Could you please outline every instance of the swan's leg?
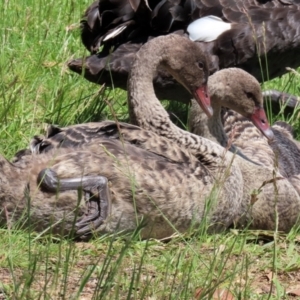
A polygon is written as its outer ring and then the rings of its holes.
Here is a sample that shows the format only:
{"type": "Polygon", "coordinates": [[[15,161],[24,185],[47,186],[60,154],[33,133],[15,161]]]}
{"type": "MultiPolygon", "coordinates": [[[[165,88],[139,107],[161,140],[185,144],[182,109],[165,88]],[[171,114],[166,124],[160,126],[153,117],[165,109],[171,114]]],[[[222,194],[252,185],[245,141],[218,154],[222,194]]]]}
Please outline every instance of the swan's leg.
{"type": "Polygon", "coordinates": [[[77,229],[76,233],[80,236],[87,235],[100,226],[110,213],[111,207],[111,199],[110,197],[107,178],[103,176],[85,176],[76,178],[64,179],[59,179],[55,171],[48,169],[43,169],[38,176],[38,182],[43,190],[50,192],[64,191],[69,190],[76,190],[81,187],[83,190],[87,204],[87,213],[82,217],[79,220],[76,224],[77,229]],[[91,195],[95,195],[95,189],[98,193],[98,197],[94,197],[90,198],[91,195]]]}
{"type": "Polygon", "coordinates": [[[86,236],[92,233],[96,229],[100,226],[110,213],[111,209],[111,199],[109,191],[108,182],[107,178],[103,176],[94,176],[98,179],[98,186],[94,186],[98,191],[98,197],[96,201],[92,198],[88,200],[88,212],[82,217],[79,220],[76,224],[77,229],[76,233],[80,236],[86,236]],[[101,183],[99,180],[101,178],[101,183]]]}

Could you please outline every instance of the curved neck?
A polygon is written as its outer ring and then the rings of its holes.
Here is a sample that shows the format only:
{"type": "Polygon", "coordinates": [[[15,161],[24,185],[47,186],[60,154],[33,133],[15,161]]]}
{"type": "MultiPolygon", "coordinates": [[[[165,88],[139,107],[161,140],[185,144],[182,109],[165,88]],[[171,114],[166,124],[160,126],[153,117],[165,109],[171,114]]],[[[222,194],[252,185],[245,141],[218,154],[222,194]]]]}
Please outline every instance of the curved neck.
{"type": "Polygon", "coordinates": [[[209,130],[211,134],[218,142],[221,146],[227,149],[233,153],[237,154],[244,159],[248,161],[257,165],[257,163],[250,159],[239,150],[232,142],[232,140],[229,140],[224,128],[221,118],[221,112],[222,110],[221,101],[214,99],[213,95],[211,96],[212,100],[212,104],[213,110],[214,112],[212,117],[208,119],[208,122],[207,122],[209,130]]]}
{"type": "Polygon", "coordinates": [[[160,65],[164,58],[164,49],[158,48],[149,43],[147,47],[143,47],[136,55],[136,58],[131,69],[128,82],[128,102],[130,119],[131,123],[139,126],[145,129],[153,131],[157,133],[155,129],[169,117],[166,111],[162,108],[160,103],[156,97],[153,84],[153,79],[155,75],[157,67],[160,65]],[[156,55],[151,54],[156,52],[156,55]]]}
{"type": "Polygon", "coordinates": [[[138,52],[136,60],[133,64],[128,82],[128,102],[131,121],[136,125],[165,137],[190,150],[192,154],[199,158],[199,160],[212,166],[218,166],[231,161],[231,155],[224,157],[224,148],[206,139],[182,130],[172,123],[167,112],[166,112],[155,95],[153,84],[153,80],[157,67],[167,60],[171,52],[170,45],[162,43],[150,43],[151,41],[138,52]]]}
{"type": "Polygon", "coordinates": [[[222,146],[226,148],[227,147],[231,145],[228,145],[228,138],[224,130],[224,128],[221,119],[221,106],[219,102],[212,98],[212,104],[213,110],[214,112],[212,117],[208,119],[208,126],[209,130],[213,137],[215,137],[221,146],[222,146]]]}

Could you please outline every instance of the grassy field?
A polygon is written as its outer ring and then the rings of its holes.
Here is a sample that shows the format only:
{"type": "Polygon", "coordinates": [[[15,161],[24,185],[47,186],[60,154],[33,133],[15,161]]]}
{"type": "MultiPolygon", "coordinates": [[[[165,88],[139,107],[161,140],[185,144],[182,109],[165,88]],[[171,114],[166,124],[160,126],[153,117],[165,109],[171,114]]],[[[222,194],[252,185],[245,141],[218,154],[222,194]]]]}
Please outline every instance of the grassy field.
{"type": "MultiPolygon", "coordinates": [[[[300,248],[297,228],[287,235],[270,232],[230,231],[220,235],[190,234],[175,237],[168,242],[152,240],[140,242],[137,234],[121,238],[113,237],[103,237],[88,243],[75,243],[66,239],[60,240],[30,232],[10,228],[0,230],[0,299],[184,299],[218,299],[217,292],[223,295],[219,299],[232,299],[291,299],[300,296],[300,248]]],[[[65,64],[69,59],[87,54],[81,44],[79,36],[79,19],[90,0],[75,1],[49,0],[3,0],[0,4],[1,51],[0,56],[0,114],[1,118],[0,141],[1,154],[10,159],[17,150],[27,146],[33,135],[43,133],[48,123],[66,125],[113,118],[106,102],[112,103],[114,114],[119,120],[127,120],[126,93],[118,90],[101,91],[99,86],[89,83],[79,76],[68,71],[65,64]]],[[[293,74],[264,84],[265,89],[273,88],[299,95],[299,78],[293,74]]],[[[298,112],[287,116],[282,113],[272,116],[272,121],[283,118],[299,130],[298,112]]],[[[172,105],[169,110],[178,110],[178,106],[172,105]]]]}

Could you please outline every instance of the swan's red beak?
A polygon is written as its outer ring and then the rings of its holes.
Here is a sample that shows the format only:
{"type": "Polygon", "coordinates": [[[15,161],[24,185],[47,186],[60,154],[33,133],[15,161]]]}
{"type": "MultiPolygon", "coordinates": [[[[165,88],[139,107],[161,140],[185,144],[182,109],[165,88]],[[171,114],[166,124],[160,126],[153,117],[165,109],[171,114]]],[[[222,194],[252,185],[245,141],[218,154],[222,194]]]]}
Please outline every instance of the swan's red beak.
{"type": "Polygon", "coordinates": [[[207,84],[203,85],[194,92],[194,96],[202,109],[206,114],[209,118],[210,117],[213,115],[213,110],[211,106],[211,101],[207,91],[207,84]]]}
{"type": "Polygon", "coordinates": [[[253,123],[269,140],[273,140],[274,138],[274,134],[270,127],[266,116],[265,111],[262,107],[255,107],[254,111],[250,118],[253,123]]]}

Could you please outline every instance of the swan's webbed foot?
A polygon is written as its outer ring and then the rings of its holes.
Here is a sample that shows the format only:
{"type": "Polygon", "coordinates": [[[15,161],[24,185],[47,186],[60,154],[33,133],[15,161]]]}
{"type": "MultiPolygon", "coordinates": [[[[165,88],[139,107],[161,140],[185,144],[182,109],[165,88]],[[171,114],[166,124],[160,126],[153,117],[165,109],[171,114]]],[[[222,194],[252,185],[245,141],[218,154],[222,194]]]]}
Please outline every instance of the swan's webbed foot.
{"type": "Polygon", "coordinates": [[[111,200],[109,192],[108,181],[106,177],[102,176],[86,176],[75,178],[65,179],[61,179],[58,177],[56,172],[49,168],[41,171],[38,176],[38,184],[40,184],[40,188],[48,192],[54,192],[70,190],[77,190],[78,188],[82,188],[87,206],[86,212],[76,223],[76,235],[83,239],[88,238],[104,221],[110,213],[111,207],[111,200]]]}

